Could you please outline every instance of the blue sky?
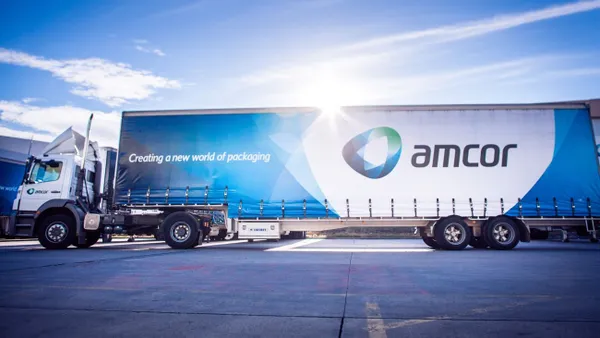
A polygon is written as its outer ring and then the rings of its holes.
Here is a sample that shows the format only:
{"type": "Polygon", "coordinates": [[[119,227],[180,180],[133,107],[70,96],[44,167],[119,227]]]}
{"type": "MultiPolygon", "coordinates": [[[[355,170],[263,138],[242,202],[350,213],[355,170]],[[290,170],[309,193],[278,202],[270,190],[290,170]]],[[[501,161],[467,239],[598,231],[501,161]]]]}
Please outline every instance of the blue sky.
{"type": "Polygon", "coordinates": [[[82,132],[89,112],[95,112],[94,136],[103,145],[116,145],[121,110],[284,106],[323,106],[344,105],[535,102],[599,98],[600,94],[600,0],[575,2],[540,0],[535,1],[423,0],[293,0],[61,1],[0,1],[0,134],[49,140],[71,125],[82,132]]]}

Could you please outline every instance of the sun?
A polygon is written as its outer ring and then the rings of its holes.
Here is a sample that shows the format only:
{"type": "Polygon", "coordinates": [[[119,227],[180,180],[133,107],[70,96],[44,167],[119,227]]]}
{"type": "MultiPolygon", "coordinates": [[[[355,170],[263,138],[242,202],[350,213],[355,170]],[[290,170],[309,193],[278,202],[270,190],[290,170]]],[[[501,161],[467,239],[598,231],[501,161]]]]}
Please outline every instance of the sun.
{"type": "Polygon", "coordinates": [[[342,106],[351,100],[356,100],[356,94],[354,89],[348,82],[336,76],[332,72],[324,71],[322,73],[316,74],[307,84],[303,91],[303,96],[306,103],[311,106],[317,107],[324,115],[332,117],[342,113],[342,106]]]}

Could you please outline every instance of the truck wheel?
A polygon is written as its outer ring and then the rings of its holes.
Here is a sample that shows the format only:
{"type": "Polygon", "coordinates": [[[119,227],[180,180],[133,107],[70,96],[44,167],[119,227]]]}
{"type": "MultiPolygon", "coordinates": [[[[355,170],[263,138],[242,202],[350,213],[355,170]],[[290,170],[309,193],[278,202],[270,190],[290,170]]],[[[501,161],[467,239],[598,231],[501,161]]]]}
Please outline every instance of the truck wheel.
{"type": "Polygon", "coordinates": [[[484,249],[488,247],[487,243],[486,243],[482,237],[472,237],[470,242],[469,243],[470,246],[476,249],[484,249]]]}
{"type": "Polygon", "coordinates": [[[176,212],[171,214],[164,219],[162,226],[166,243],[172,248],[179,249],[189,249],[198,245],[198,241],[200,234],[198,230],[199,226],[198,221],[191,215],[185,212],[176,212]]]}
{"type": "Polygon", "coordinates": [[[514,248],[518,244],[520,236],[519,228],[512,219],[500,216],[502,217],[496,217],[489,220],[483,225],[483,237],[485,241],[491,248],[501,250],[509,250],[514,248]]]}
{"type": "Polygon", "coordinates": [[[165,239],[165,235],[163,231],[160,230],[162,229],[157,229],[154,235],[155,240],[160,241],[164,241],[165,239]]]}
{"type": "Polygon", "coordinates": [[[448,217],[436,223],[434,230],[434,237],[435,241],[442,249],[453,250],[462,250],[468,245],[471,239],[472,235],[471,229],[467,225],[460,217],[448,217]]]}
{"type": "Polygon", "coordinates": [[[425,236],[421,238],[425,244],[431,248],[436,249],[440,249],[442,248],[438,245],[433,237],[427,237],[425,236]]]}
{"type": "Polygon", "coordinates": [[[86,242],[83,244],[77,244],[77,236],[75,239],[73,243],[77,248],[88,248],[92,246],[97,243],[100,238],[101,235],[99,231],[89,231],[87,232],[86,233],[86,242]]]}
{"type": "Polygon", "coordinates": [[[44,218],[39,226],[37,236],[41,245],[47,249],[66,249],[75,241],[76,235],[75,223],[72,217],[66,215],[62,215],[54,215],[44,218]]]}

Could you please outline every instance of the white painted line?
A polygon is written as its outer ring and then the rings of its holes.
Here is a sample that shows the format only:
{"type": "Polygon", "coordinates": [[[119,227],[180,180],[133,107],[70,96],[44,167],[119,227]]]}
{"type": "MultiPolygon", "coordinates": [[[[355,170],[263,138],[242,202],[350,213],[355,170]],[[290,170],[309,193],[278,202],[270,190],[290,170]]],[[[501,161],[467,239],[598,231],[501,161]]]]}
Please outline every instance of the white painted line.
{"type": "Polygon", "coordinates": [[[246,240],[232,240],[228,241],[214,242],[207,243],[203,243],[203,244],[198,246],[197,248],[209,247],[213,246],[217,246],[233,244],[245,243],[249,242],[246,240]]]}
{"type": "Polygon", "coordinates": [[[316,243],[321,241],[324,239],[304,239],[304,240],[287,245],[279,247],[268,249],[264,251],[291,251],[299,247],[308,245],[316,243]]]}
{"type": "Polygon", "coordinates": [[[127,239],[116,241],[113,238],[113,241],[106,243],[101,242],[101,240],[95,245],[92,247],[103,247],[122,246],[139,245],[160,244],[164,243],[164,241],[158,241],[154,239],[147,239],[141,240],[139,239],[132,242],[127,242],[127,239]]]}
{"type": "MultiPolygon", "coordinates": [[[[236,244],[245,243],[248,241],[246,240],[235,240],[235,241],[213,242],[207,243],[203,243],[203,244],[196,247],[194,248],[199,249],[200,249],[208,247],[219,246],[223,245],[236,244]]],[[[166,244],[163,242],[159,242],[163,244],[163,245],[153,247],[149,247],[137,248],[131,249],[131,251],[138,251],[159,250],[167,250],[171,248],[166,244]]]]}
{"type": "Polygon", "coordinates": [[[12,241],[0,242],[0,247],[10,247],[25,246],[29,246],[40,245],[38,241],[20,241],[16,240],[18,241],[12,241]]]}
{"type": "Polygon", "coordinates": [[[298,248],[300,249],[287,250],[285,251],[302,252],[353,252],[376,253],[400,253],[423,252],[431,252],[436,251],[433,249],[417,248],[413,249],[405,248],[406,249],[398,248],[399,249],[383,248],[379,249],[373,248],[298,248]]]}
{"type": "Polygon", "coordinates": [[[377,303],[366,302],[367,326],[369,338],[387,338],[386,329],[384,321],[382,318],[380,309],[377,303]]]}

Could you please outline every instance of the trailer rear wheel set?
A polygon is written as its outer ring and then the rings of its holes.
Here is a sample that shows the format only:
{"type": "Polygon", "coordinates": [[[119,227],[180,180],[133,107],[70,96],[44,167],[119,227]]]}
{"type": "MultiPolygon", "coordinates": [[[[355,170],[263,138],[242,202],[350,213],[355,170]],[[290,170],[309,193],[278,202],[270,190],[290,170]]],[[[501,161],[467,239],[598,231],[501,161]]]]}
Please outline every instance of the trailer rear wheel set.
{"type": "Polygon", "coordinates": [[[428,236],[424,228],[419,229],[421,236],[425,244],[434,249],[457,250],[465,249],[469,245],[476,249],[481,249],[490,248],[500,250],[508,250],[512,249],[519,243],[521,236],[521,231],[519,225],[511,217],[501,216],[491,218],[483,222],[480,226],[480,236],[474,236],[472,227],[468,226],[467,222],[462,218],[458,216],[451,216],[446,218],[443,218],[433,224],[432,237],[428,236]]]}

